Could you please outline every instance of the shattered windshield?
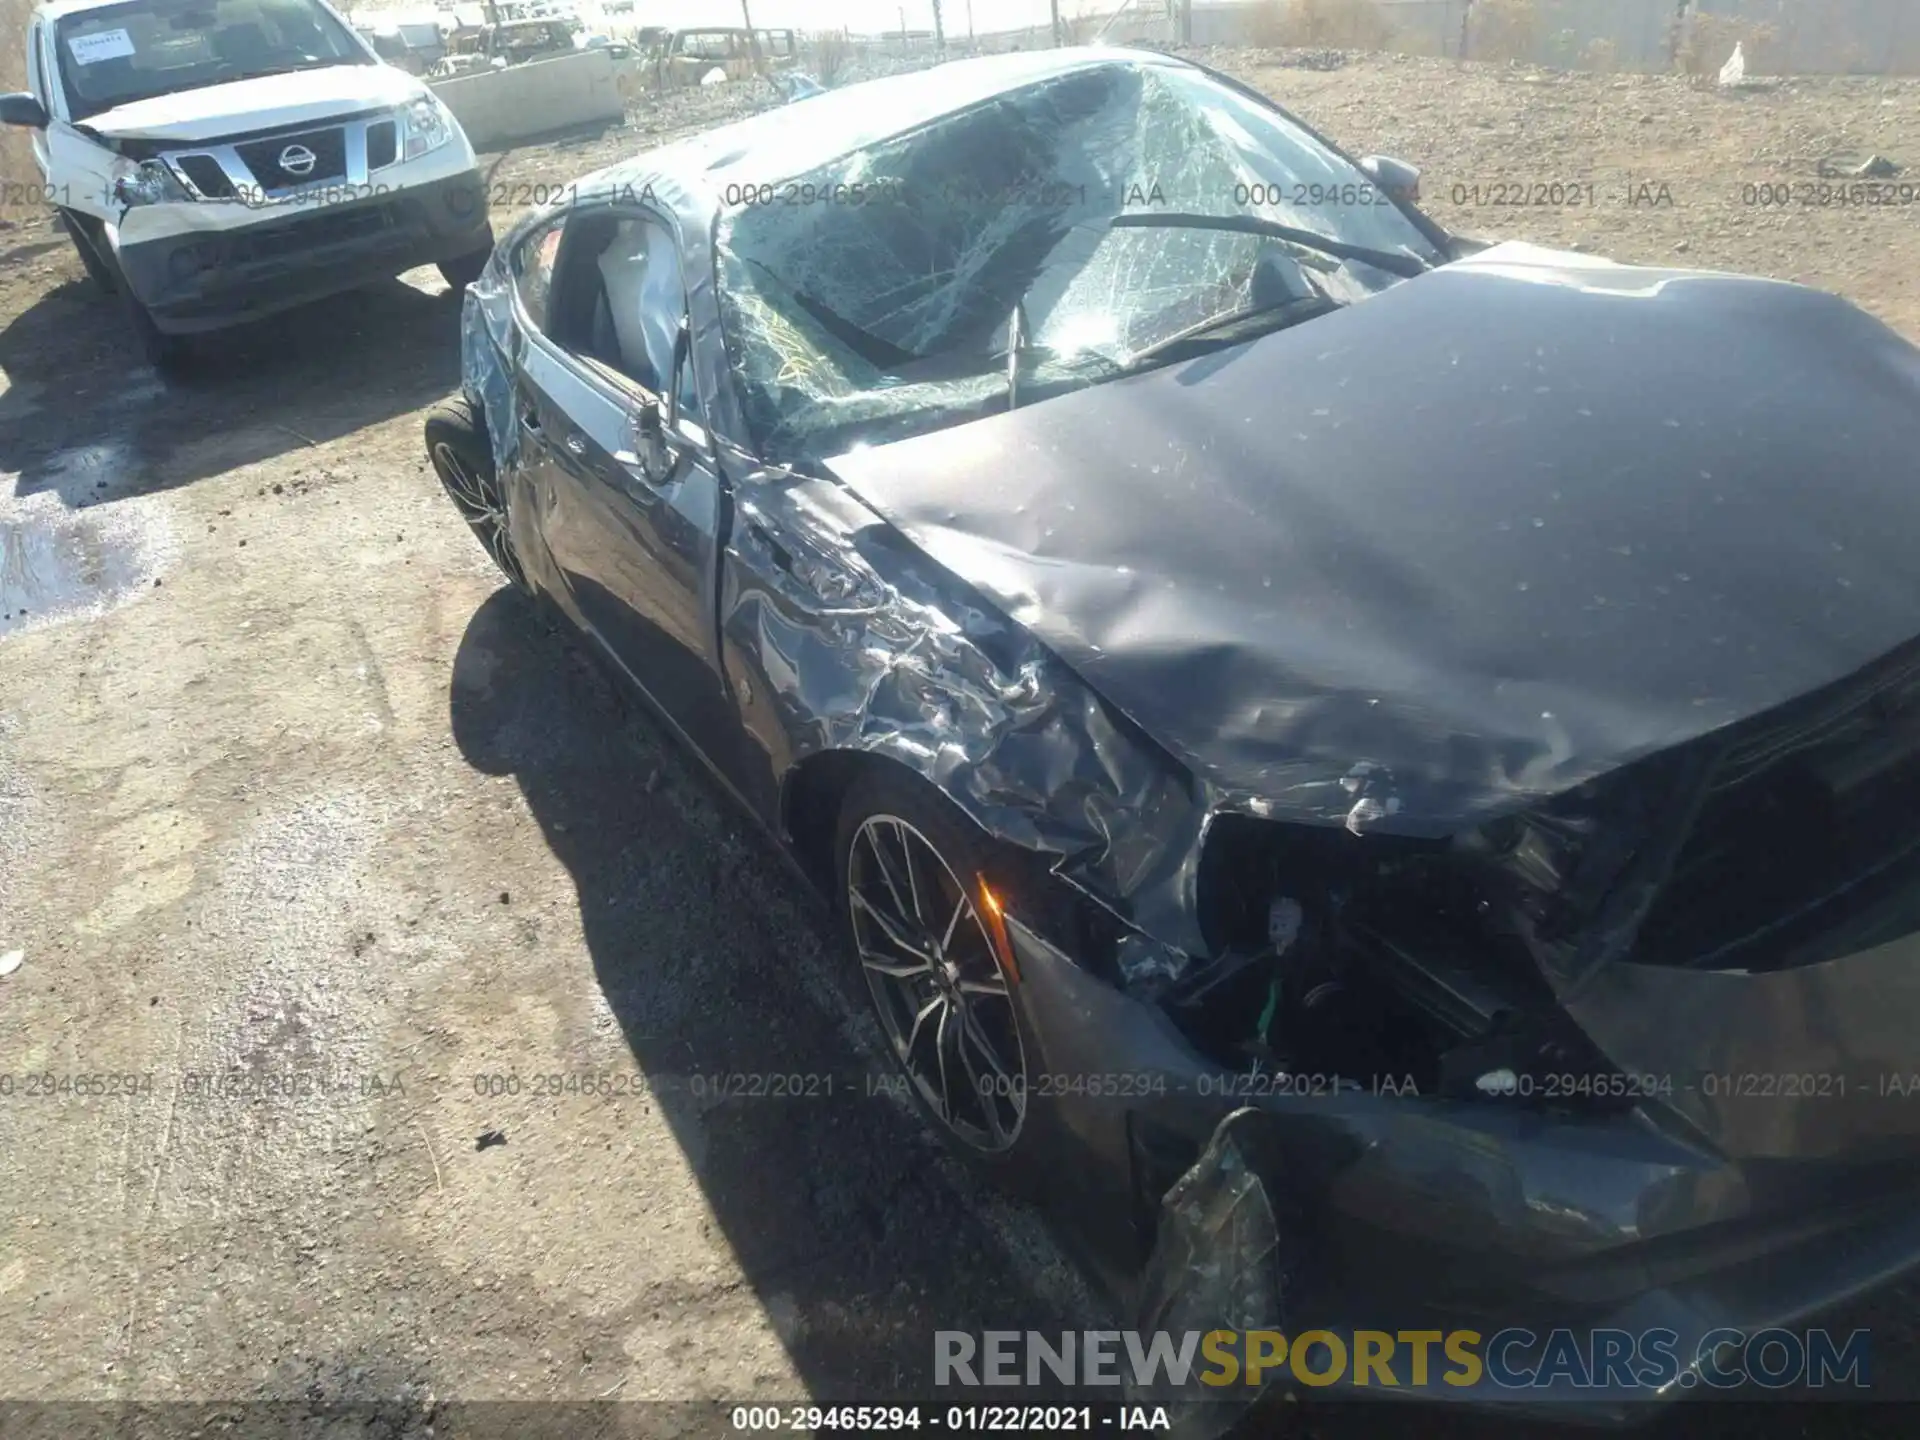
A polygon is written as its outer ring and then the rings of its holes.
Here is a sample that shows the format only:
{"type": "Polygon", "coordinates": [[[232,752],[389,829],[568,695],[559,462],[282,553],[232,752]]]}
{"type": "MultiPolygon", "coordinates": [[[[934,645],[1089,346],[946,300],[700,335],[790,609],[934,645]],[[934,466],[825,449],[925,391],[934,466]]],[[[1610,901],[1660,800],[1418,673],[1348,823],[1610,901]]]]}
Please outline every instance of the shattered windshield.
{"type": "Polygon", "coordinates": [[[780,183],[726,186],[717,242],[728,352],[756,440],[771,457],[827,456],[859,443],[880,443],[1005,408],[1015,387],[1020,404],[1119,375],[1181,333],[1242,312],[1305,317],[1360,299],[1444,258],[1376,183],[1281,116],[1195,70],[1118,60],[1040,82],[780,183]],[[1237,217],[1296,238],[1209,226],[1211,217],[1237,217]]]}

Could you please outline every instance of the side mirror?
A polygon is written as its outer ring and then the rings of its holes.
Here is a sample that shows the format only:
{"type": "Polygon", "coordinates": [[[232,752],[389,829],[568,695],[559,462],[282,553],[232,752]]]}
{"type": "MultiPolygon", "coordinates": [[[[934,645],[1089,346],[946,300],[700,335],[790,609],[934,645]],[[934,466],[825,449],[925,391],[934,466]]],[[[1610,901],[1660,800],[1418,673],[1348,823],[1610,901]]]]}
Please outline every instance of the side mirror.
{"type": "Polygon", "coordinates": [[[659,400],[650,398],[639,403],[632,420],[633,449],[641,470],[649,482],[663,483],[670,473],[671,459],[667,444],[665,427],[659,400]]]}
{"type": "Polygon", "coordinates": [[[1396,200],[1409,204],[1416,203],[1420,196],[1420,169],[1398,159],[1370,154],[1359,161],[1359,168],[1396,200]]]}
{"type": "Polygon", "coordinates": [[[29,92],[0,94],[0,123],[43,130],[50,124],[50,117],[44,105],[29,92]]]}

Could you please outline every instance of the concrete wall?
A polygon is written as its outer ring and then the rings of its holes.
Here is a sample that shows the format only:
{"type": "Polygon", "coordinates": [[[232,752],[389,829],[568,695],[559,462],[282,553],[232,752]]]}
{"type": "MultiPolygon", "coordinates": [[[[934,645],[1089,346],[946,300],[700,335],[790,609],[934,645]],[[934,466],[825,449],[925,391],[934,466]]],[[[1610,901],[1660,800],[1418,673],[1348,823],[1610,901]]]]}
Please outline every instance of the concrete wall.
{"type": "Polygon", "coordinates": [[[433,82],[430,87],[450,108],[477,151],[498,151],[525,140],[580,126],[619,120],[625,112],[611,60],[605,52],[591,50],[433,82]]]}

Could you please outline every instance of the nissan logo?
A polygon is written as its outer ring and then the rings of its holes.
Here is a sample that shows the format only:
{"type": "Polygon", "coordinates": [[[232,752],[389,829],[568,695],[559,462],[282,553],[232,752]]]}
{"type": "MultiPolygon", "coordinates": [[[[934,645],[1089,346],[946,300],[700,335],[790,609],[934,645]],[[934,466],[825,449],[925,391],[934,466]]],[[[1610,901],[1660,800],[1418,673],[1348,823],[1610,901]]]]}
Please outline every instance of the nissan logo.
{"type": "Polygon", "coordinates": [[[316,154],[306,147],[297,143],[288,145],[280,152],[277,162],[279,167],[284,173],[297,178],[305,177],[313,171],[317,162],[316,154]]]}

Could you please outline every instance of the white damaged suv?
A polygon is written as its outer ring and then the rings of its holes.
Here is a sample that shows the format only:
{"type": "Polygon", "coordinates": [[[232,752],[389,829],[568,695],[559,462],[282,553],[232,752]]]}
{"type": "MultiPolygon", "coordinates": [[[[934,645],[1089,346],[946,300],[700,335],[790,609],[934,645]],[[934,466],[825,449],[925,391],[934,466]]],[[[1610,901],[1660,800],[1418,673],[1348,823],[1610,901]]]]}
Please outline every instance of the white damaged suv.
{"type": "Polygon", "coordinates": [[[492,245],[485,190],[472,149],[456,120],[420,80],[383,62],[325,0],[51,0],[35,8],[26,32],[29,92],[0,96],[0,121],[30,128],[45,187],[93,280],[121,296],[148,360],[164,368],[181,358],[186,336],[244,322],[435,262],[455,288],[479,274],[492,245]]]}

